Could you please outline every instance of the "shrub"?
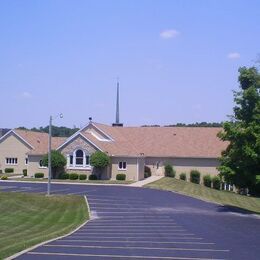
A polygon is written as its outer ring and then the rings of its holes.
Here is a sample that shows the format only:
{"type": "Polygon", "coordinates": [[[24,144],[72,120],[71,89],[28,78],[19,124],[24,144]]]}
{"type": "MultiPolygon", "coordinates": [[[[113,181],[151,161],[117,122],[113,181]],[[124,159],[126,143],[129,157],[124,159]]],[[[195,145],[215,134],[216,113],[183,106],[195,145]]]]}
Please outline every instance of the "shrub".
{"type": "Polygon", "coordinates": [[[180,179],[186,181],[186,173],[181,173],[179,177],[180,179]]]}
{"type": "Polygon", "coordinates": [[[204,176],[203,177],[203,184],[207,187],[211,187],[212,180],[210,175],[206,175],[204,176]]]}
{"type": "Polygon", "coordinates": [[[200,172],[197,170],[191,170],[190,173],[190,181],[193,183],[200,184],[200,172]]]}
{"type": "Polygon", "coordinates": [[[69,179],[69,177],[70,177],[68,173],[62,173],[59,175],[59,179],[63,179],[64,180],[69,179]]]}
{"type": "Polygon", "coordinates": [[[97,180],[98,179],[96,175],[92,174],[90,175],[89,175],[88,179],[91,180],[97,180]]]}
{"type": "Polygon", "coordinates": [[[104,168],[110,164],[110,160],[109,156],[105,153],[100,151],[98,151],[96,152],[92,154],[91,153],[90,160],[90,164],[95,167],[98,168],[104,168]]]}
{"type": "Polygon", "coordinates": [[[13,173],[14,172],[14,168],[5,168],[5,173],[13,173]]]}
{"type": "Polygon", "coordinates": [[[116,180],[122,180],[122,181],[126,180],[126,174],[117,174],[116,176],[116,180]]]}
{"type": "Polygon", "coordinates": [[[40,173],[35,173],[34,176],[36,178],[43,178],[44,177],[44,173],[38,172],[40,173]]]}
{"type": "Polygon", "coordinates": [[[80,174],[79,177],[80,180],[86,180],[87,179],[87,175],[85,174],[80,174]]]}
{"type": "Polygon", "coordinates": [[[165,170],[165,177],[170,177],[174,178],[175,177],[175,173],[176,173],[171,164],[166,164],[164,168],[165,170]]]}
{"type": "Polygon", "coordinates": [[[2,170],[0,170],[0,174],[2,174],[2,170]]]}
{"type": "Polygon", "coordinates": [[[212,178],[213,188],[219,190],[220,190],[221,183],[221,179],[217,176],[215,176],[212,178]]]}
{"type": "Polygon", "coordinates": [[[4,176],[1,177],[1,180],[8,180],[8,177],[4,175],[4,176]]]}
{"type": "Polygon", "coordinates": [[[152,177],[151,176],[151,171],[150,167],[146,166],[144,168],[144,178],[152,177]]]}
{"type": "Polygon", "coordinates": [[[23,169],[23,176],[27,176],[27,169],[23,169]]]}
{"type": "Polygon", "coordinates": [[[70,173],[69,175],[69,179],[72,180],[77,180],[79,178],[79,174],[75,173],[70,173]]]}

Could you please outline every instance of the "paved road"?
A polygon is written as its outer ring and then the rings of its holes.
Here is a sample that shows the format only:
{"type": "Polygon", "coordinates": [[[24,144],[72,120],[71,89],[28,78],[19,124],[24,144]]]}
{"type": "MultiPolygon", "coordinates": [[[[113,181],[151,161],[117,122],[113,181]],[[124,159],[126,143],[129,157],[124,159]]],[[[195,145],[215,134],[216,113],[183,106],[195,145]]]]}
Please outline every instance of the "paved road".
{"type": "MultiPolygon", "coordinates": [[[[67,237],[37,248],[19,257],[18,259],[77,259],[81,258],[92,259],[241,259],[245,260],[260,259],[260,219],[250,215],[233,211],[229,208],[205,202],[174,193],[140,188],[127,187],[72,185],[56,184],[51,186],[54,194],[64,194],[87,195],[91,211],[92,219],[78,231],[67,237]]],[[[46,192],[46,184],[0,182],[0,190],[15,192],[46,192]]]]}

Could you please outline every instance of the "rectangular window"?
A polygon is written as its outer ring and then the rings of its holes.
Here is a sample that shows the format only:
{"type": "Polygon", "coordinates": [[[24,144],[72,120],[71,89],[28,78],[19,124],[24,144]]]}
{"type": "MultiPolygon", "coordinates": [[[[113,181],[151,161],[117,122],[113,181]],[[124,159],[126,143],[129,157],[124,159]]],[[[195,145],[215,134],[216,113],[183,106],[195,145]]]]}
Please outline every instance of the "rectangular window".
{"type": "Polygon", "coordinates": [[[76,156],[76,165],[78,166],[82,166],[83,164],[83,158],[77,158],[76,156]]]}
{"type": "Polygon", "coordinates": [[[123,163],[122,161],[118,163],[118,169],[121,170],[126,170],[127,166],[127,163],[124,161],[123,163]]]}
{"type": "Polygon", "coordinates": [[[9,165],[17,165],[18,163],[18,159],[17,158],[13,158],[7,157],[6,160],[6,164],[9,165]]]}
{"type": "Polygon", "coordinates": [[[73,155],[70,155],[70,165],[73,165],[73,155]]]}
{"type": "Polygon", "coordinates": [[[28,165],[28,158],[25,158],[25,165],[28,165]]]}

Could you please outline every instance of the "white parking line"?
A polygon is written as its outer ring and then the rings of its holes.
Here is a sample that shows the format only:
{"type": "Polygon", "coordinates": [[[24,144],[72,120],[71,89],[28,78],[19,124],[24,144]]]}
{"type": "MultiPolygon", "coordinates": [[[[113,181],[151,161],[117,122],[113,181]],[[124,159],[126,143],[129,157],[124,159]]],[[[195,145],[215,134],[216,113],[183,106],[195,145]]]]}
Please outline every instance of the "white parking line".
{"type": "MultiPolygon", "coordinates": [[[[195,236],[195,234],[191,233],[176,233],[173,231],[163,231],[163,233],[157,231],[153,232],[154,231],[146,232],[137,232],[139,231],[134,232],[124,231],[126,232],[121,231],[119,232],[113,232],[113,235],[122,235],[120,237],[123,235],[143,235],[159,234],[164,235],[169,235],[169,234],[176,237],[177,236],[195,236]]],[[[102,234],[103,237],[105,237],[105,235],[110,235],[109,233],[105,233],[101,231],[102,232],[84,232],[80,233],[78,232],[74,235],[77,236],[95,235],[99,235],[102,234]]]]}
{"type": "Polygon", "coordinates": [[[61,239],[63,240],[58,240],[56,241],[67,242],[88,242],[105,243],[141,243],[146,244],[144,243],[151,244],[181,244],[198,245],[215,245],[215,243],[207,242],[203,242],[185,241],[172,241],[168,242],[164,241],[160,242],[156,241],[140,241],[136,240],[138,241],[133,241],[125,240],[127,241],[117,240],[105,241],[97,240],[93,240],[75,239],[61,239]]]}
{"type": "Polygon", "coordinates": [[[123,255],[117,255],[93,254],[82,254],[64,253],[57,253],[39,252],[29,252],[26,254],[35,255],[44,255],[63,256],[72,256],[91,257],[100,257],[101,259],[104,258],[125,258],[132,259],[130,258],[149,259],[162,259],[181,260],[225,260],[221,258],[206,258],[188,257],[182,257],[174,256],[176,257],[158,256],[148,256],[130,255],[131,256],[123,255]]]}
{"type": "Polygon", "coordinates": [[[18,186],[0,186],[0,190],[14,189],[18,188],[18,186]]]}
{"type": "Polygon", "coordinates": [[[45,244],[47,245],[43,245],[43,247],[56,247],[75,248],[85,248],[104,249],[133,249],[152,250],[171,251],[190,251],[209,252],[228,252],[231,250],[225,249],[216,249],[198,248],[176,248],[178,247],[172,248],[153,247],[127,246],[97,246],[79,245],[61,245],[45,244]]]}
{"type": "MultiPolygon", "coordinates": [[[[123,239],[140,239],[142,238],[147,240],[148,239],[157,239],[150,236],[146,237],[148,236],[142,236],[144,237],[138,236],[139,237],[133,236],[128,236],[124,237],[120,236],[105,236],[107,237],[103,236],[101,237],[99,236],[95,236],[98,240],[99,238],[110,239],[120,239],[118,238],[123,239]]],[[[203,238],[197,237],[178,237],[174,236],[174,239],[183,240],[187,240],[185,239],[192,240],[203,240],[203,238]]],[[[82,239],[82,236],[72,235],[71,234],[70,238],[77,238],[82,239]]],[[[171,238],[173,238],[172,235],[170,236],[166,236],[171,238]]],[[[93,236],[90,238],[94,238],[94,236],[93,236]]],[[[99,241],[104,241],[102,240],[101,240],[99,241]]],[[[166,237],[165,235],[164,238],[166,237]]]]}

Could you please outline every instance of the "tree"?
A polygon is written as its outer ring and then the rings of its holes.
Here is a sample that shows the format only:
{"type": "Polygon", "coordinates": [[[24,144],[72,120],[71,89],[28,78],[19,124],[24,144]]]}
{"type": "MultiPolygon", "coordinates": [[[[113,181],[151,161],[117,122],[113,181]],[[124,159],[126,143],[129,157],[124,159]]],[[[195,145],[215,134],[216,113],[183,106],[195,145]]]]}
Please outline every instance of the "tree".
{"type": "Polygon", "coordinates": [[[95,167],[96,171],[97,169],[97,174],[100,179],[101,174],[105,167],[106,167],[110,164],[110,160],[109,156],[105,153],[100,151],[96,151],[95,153],[91,154],[90,159],[90,165],[95,167]]]}
{"type": "Polygon", "coordinates": [[[241,189],[248,188],[250,193],[253,193],[255,187],[257,182],[257,177],[260,173],[260,75],[258,71],[255,67],[248,68],[243,67],[239,69],[239,76],[238,80],[240,84],[240,91],[234,92],[234,100],[236,104],[233,110],[234,114],[231,118],[231,122],[225,122],[223,126],[224,130],[223,132],[219,133],[219,137],[224,141],[228,141],[229,144],[226,150],[222,153],[222,157],[220,159],[221,164],[219,168],[221,177],[224,177],[225,181],[234,184],[241,189]]]}
{"type": "MultiPolygon", "coordinates": [[[[51,152],[51,159],[52,177],[57,178],[60,173],[62,173],[67,162],[66,163],[66,159],[59,151],[53,150],[51,152]]],[[[42,162],[43,166],[48,167],[48,154],[47,154],[43,156],[42,162]]]]}

